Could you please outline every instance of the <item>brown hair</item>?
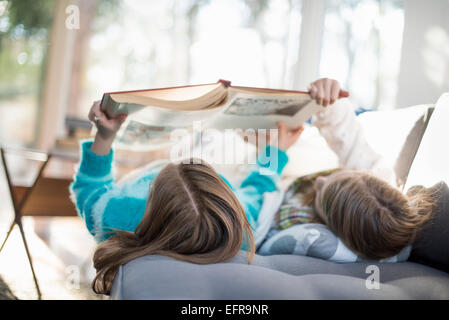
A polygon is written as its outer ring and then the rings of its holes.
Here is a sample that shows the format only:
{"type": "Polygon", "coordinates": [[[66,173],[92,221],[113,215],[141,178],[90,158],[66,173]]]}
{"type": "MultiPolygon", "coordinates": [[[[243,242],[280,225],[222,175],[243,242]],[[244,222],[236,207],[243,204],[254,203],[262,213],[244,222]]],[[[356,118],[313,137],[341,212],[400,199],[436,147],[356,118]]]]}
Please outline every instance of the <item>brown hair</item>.
{"type": "Polygon", "coordinates": [[[351,171],[346,174],[338,174],[334,177],[323,187],[318,200],[324,214],[326,224],[343,242],[349,248],[357,253],[362,257],[368,259],[378,259],[390,257],[396,255],[406,246],[412,243],[417,233],[430,219],[433,209],[433,200],[431,192],[425,188],[411,190],[405,195],[387,183],[366,172],[356,171],[351,171]]]}
{"type": "Polygon", "coordinates": [[[122,231],[116,231],[115,235],[99,245],[95,252],[93,259],[97,273],[92,285],[93,289],[96,293],[109,294],[114,279],[119,267],[124,264],[139,257],[150,254],[162,255],[188,262],[200,264],[219,263],[233,258],[241,248],[244,239],[249,252],[248,263],[252,261],[255,251],[254,241],[251,228],[241,205],[229,186],[224,182],[210,165],[200,159],[190,159],[190,163],[169,164],[158,174],[152,185],[144,216],[134,232],[122,231]]]}

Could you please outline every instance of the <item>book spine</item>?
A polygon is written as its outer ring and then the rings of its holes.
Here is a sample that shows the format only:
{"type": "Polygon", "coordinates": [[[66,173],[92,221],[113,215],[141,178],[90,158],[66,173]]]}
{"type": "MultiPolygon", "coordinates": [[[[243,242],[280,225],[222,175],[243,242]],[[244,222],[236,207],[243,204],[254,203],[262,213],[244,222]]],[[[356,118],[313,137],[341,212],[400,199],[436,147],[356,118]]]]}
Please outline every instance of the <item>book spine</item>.
{"type": "Polygon", "coordinates": [[[116,116],[117,102],[114,101],[109,94],[104,94],[100,105],[100,109],[104,112],[105,112],[108,117],[114,117],[116,116]]]}

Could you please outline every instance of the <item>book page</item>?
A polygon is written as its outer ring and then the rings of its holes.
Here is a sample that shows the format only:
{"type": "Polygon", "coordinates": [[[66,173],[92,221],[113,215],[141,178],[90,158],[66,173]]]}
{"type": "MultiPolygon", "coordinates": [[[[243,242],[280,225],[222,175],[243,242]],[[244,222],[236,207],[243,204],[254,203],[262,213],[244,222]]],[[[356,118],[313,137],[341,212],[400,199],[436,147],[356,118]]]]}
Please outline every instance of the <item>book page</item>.
{"type": "Polygon", "coordinates": [[[130,120],[123,125],[114,142],[114,145],[124,149],[144,151],[171,145],[170,134],[177,127],[148,125],[134,120],[130,120]]]}
{"type": "Polygon", "coordinates": [[[227,105],[223,109],[219,117],[214,119],[213,126],[220,129],[233,128],[247,129],[251,128],[256,129],[268,129],[277,127],[276,121],[284,121],[289,128],[295,128],[305,122],[314,114],[322,109],[308,94],[294,95],[287,95],[283,94],[279,95],[272,94],[268,96],[255,95],[251,94],[235,92],[227,105]]]}
{"type": "Polygon", "coordinates": [[[211,92],[215,89],[224,86],[220,83],[216,83],[212,84],[200,85],[194,86],[190,86],[169,88],[146,90],[132,92],[133,95],[170,101],[179,101],[194,100],[206,95],[211,92]]]}
{"type": "Polygon", "coordinates": [[[192,122],[205,119],[209,119],[220,112],[220,109],[209,109],[192,111],[170,110],[154,107],[143,107],[137,108],[128,114],[128,120],[134,120],[147,125],[154,126],[158,126],[185,127],[190,126],[192,122]]]}
{"type": "Polygon", "coordinates": [[[220,82],[219,84],[160,89],[140,91],[121,92],[106,94],[105,100],[103,108],[111,115],[115,115],[119,113],[131,113],[138,109],[156,107],[172,110],[192,111],[197,110],[202,110],[215,107],[227,97],[227,90],[220,82]]]}
{"type": "Polygon", "coordinates": [[[432,114],[411,167],[404,189],[405,192],[411,187],[415,185],[422,185],[425,187],[429,187],[441,181],[449,185],[449,148],[447,148],[446,139],[449,135],[449,93],[445,93],[440,97],[432,114]]]}
{"type": "Polygon", "coordinates": [[[153,108],[144,108],[130,114],[118,133],[115,143],[118,147],[125,149],[129,149],[137,151],[146,151],[163,147],[167,147],[171,145],[170,136],[171,132],[176,129],[185,129],[190,132],[194,123],[200,121],[204,122],[209,121],[220,114],[220,109],[205,110],[197,111],[189,111],[169,110],[151,107],[153,108]]]}

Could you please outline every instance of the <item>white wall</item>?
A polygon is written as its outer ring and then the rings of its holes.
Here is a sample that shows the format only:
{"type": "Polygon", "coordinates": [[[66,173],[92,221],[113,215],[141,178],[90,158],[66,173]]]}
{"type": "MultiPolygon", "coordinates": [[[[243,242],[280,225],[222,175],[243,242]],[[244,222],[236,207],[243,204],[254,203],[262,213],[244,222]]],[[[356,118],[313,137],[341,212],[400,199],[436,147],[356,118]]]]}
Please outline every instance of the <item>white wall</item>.
{"type": "Polygon", "coordinates": [[[427,1],[419,0],[404,0],[405,12],[402,54],[400,70],[398,81],[398,90],[396,106],[399,108],[424,103],[435,103],[440,95],[444,92],[449,92],[449,0],[431,0],[427,1]]]}

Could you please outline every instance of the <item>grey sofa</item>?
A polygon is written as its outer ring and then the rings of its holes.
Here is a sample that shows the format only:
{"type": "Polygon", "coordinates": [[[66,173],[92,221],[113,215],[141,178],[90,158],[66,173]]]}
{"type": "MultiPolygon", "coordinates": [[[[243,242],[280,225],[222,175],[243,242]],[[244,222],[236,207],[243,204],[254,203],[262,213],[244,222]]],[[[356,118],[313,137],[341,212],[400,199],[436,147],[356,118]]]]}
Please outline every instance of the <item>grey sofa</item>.
{"type": "Polygon", "coordinates": [[[362,263],[340,264],[310,257],[287,255],[265,256],[256,255],[252,265],[247,264],[246,253],[242,251],[231,262],[209,265],[199,265],[177,261],[163,256],[146,256],[136,259],[121,267],[112,287],[111,299],[280,299],[449,299],[449,274],[420,264],[410,262],[398,263],[362,263]],[[369,276],[373,274],[367,267],[373,265],[378,267],[380,284],[379,289],[373,288],[366,283],[369,276]]]}
{"type": "MultiPolygon", "coordinates": [[[[443,212],[438,213],[440,221],[436,227],[440,228],[439,238],[434,241],[427,239],[424,243],[439,247],[437,251],[428,250],[422,243],[412,251],[411,260],[420,262],[385,263],[367,262],[340,264],[310,257],[289,255],[261,256],[257,254],[251,266],[247,262],[245,252],[241,252],[229,262],[209,265],[199,265],[182,262],[166,257],[154,255],[138,258],[121,267],[115,279],[111,293],[111,299],[449,299],[449,269],[444,261],[433,261],[427,254],[435,251],[438,259],[448,259],[449,252],[444,251],[441,235],[449,232],[444,225],[448,226],[449,209],[447,196],[443,212]],[[381,284],[376,288],[370,281],[375,275],[381,284]]],[[[396,172],[399,182],[403,183],[427,125],[431,108],[426,108],[409,133],[396,162],[396,172]]],[[[435,233],[433,229],[428,232],[431,238],[435,233]]]]}

